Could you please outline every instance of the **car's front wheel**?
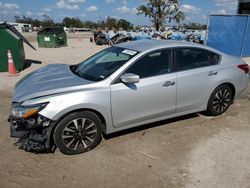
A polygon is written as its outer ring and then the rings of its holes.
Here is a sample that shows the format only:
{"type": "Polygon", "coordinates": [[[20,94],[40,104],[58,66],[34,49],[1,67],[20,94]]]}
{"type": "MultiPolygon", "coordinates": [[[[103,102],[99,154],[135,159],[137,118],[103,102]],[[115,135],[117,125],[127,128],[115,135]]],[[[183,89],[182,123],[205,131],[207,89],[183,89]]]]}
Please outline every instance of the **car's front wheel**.
{"type": "Polygon", "coordinates": [[[217,116],[222,114],[226,112],[230,105],[232,104],[233,100],[233,93],[231,88],[227,85],[221,85],[216,88],[211,95],[209,100],[208,102],[207,111],[206,111],[208,115],[217,116]]]}
{"type": "Polygon", "coordinates": [[[102,136],[101,125],[101,121],[99,117],[95,114],[91,112],[87,111],[84,111],[80,112],[76,112],[68,115],[61,120],[56,127],[54,133],[54,140],[56,145],[62,153],[70,155],[77,154],[79,154],[90,150],[98,145],[101,140],[102,136]]]}

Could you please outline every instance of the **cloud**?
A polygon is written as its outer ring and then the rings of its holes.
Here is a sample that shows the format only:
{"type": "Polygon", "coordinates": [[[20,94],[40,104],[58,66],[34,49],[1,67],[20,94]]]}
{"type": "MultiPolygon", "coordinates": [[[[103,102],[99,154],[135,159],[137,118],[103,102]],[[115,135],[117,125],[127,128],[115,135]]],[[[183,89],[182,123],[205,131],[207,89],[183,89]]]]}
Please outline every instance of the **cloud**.
{"type": "Polygon", "coordinates": [[[125,5],[129,4],[128,3],[127,0],[123,0],[122,4],[123,3],[125,5]]]}
{"type": "Polygon", "coordinates": [[[19,10],[20,8],[17,4],[11,3],[4,3],[0,2],[0,14],[6,15],[10,14],[14,15],[18,15],[20,14],[19,10]]]}
{"type": "Polygon", "coordinates": [[[184,4],[180,6],[180,9],[185,13],[194,14],[198,14],[201,10],[201,9],[192,5],[186,4],[184,4]]]}
{"type": "Polygon", "coordinates": [[[65,8],[69,10],[75,10],[79,9],[79,5],[75,5],[77,4],[73,5],[66,5],[66,7],[65,8]]]}
{"type": "Polygon", "coordinates": [[[5,10],[2,10],[2,12],[0,9],[0,14],[7,15],[9,13],[5,10]]]}
{"type": "Polygon", "coordinates": [[[44,12],[37,12],[36,15],[41,16],[45,15],[44,14],[44,12]]]}
{"type": "Polygon", "coordinates": [[[62,9],[72,10],[76,10],[79,9],[79,5],[75,4],[68,4],[63,0],[61,0],[56,3],[57,8],[62,9]]]}
{"type": "Polygon", "coordinates": [[[32,16],[32,13],[29,11],[26,12],[27,16],[32,16]]]}
{"type": "Polygon", "coordinates": [[[86,1],[84,0],[68,0],[67,2],[71,4],[77,4],[84,3],[86,1]]]}
{"type": "Polygon", "coordinates": [[[94,5],[90,6],[86,9],[88,12],[94,12],[98,10],[98,7],[94,5]]]}
{"type": "Polygon", "coordinates": [[[238,0],[214,0],[216,6],[221,6],[225,7],[232,6],[237,6],[238,2],[238,0]]]}
{"type": "Polygon", "coordinates": [[[116,9],[120,14],[124,14],[130,11],[130,10],[127,6],[123,5],[125,6],[119,7],[116,9]]]}
{"type": "Polygon", "coordinates": [[[51,8],[43,8],[43,11],[47,12],[51,12],[51,8]]]}
{"type": "Polygon", "coordinates": [[[12,3],[7,3],[3,4],[4,6],[4,8],[12,10],[16,10],[21,8],[16,4],[12,3]]]}
{"type": "Polygon", "coordinates": [[[82,13],[84,14],[79,15],[82,17],[86,17],[86,14],[82,13]]]}
{"type": "Polygon", "coordinates": [[[218,14],[226,14],[228,12],[224,9],[221,9],[216,12],[218,14]]]}
{"type": "Polygon", "coordinates": [[[137,7],[130,8],[125,5],[124,5],[120,7],[118,7],[116,8],[116,12],[120,14],[124,14],[128,13],[132,15],[136,15],[138,13],[137,8],[137,7]]]}
{"type": "Polygon", "coordinates": [[[208,16],[206,15],[202,15],[202,19],[205,20],[207,20],[208,16]]]}
{"type": "Polygon", "coordinates": [[[131,9],[131,13],[135,15],[138,13],[137,8],[138,7],[135,7],[131,9]]]}
{"type": "Polygon", "coordinates": [[[114,0],[106,0],[106,3],[114,3],[116,1],[114,0]]]}
{"type": "Polygon", "coordinates": [[[221,9],[218,11],[221,11],[223,9],[225,9],[226,12],[232,13],[236,13],[237,8],[238,4],[238,0],[214,0],[215,6],[221,9]]]}
{"type": "Polygon", "coordinates": [[[65,4],[64,0],[61,0],[56,3],[56,4],[58,8],[61,8],[59,9],[65,8],[66,4],[65,4]]]}

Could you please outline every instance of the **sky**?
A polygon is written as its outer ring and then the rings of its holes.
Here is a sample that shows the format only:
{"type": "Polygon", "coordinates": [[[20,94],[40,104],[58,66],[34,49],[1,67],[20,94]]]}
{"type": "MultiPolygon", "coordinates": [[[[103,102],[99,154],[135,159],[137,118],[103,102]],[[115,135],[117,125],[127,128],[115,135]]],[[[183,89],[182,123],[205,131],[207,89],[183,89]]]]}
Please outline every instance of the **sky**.
{"type": "MultiPolygon", "coordinates": [[[[151,23],[149,19],[141,15],[137,15],[136,8],[141,4],[146,2],[148,0],[0,0],[0,20],[9,21],[14,21],[14,16],[17,15],[21,16],[24,15],[30,17],[39,19],[43,20],[43,15],[47,15],[51,17],[54,21],[61,22],[64,17],[77,17],[82,20],[89,20],[96,21],[105,19],[109,16],[114,17],[118,19],[126,19],[132,23],[136,25],[150,25],[151,23]]],[[[185,18],[184,22],[188,23],[189,22],[207,23],[207,17],[209,13],[214,14],[236,14],[238,0],[179,0],[180,5],[180,9],[184,12],[186,18],[185,18]]]]}

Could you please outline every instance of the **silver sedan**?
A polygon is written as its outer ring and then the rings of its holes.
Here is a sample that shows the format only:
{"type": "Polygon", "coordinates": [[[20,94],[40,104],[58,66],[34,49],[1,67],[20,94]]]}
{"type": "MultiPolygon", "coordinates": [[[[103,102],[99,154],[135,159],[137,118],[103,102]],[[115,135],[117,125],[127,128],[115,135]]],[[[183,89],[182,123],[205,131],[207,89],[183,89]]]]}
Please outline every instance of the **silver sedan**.
{"type": "Polygon", "coordinates": [[[108,134],[153,122],[197,112],[205,111],[209,115],[216,116],[225,113],[234,100],[247,88],[249,77],[249,69],[246,63],[239,58],[230,56],[211,48],[191,43],[170,41],[150,40],[152,41],[129,42],[110,47],[96,54],[79,64],[70,66],[66,64],[52,64],[31,73],[17,83],[13,96],[13,109],[9,120],[11,124],[11,136],[20,138],[17,144],[20,148],[31,151],[49,151],[56,145],[63,154],[76,154],[85,152],[95,147],[101,140],[103,134],[108,134]]]}

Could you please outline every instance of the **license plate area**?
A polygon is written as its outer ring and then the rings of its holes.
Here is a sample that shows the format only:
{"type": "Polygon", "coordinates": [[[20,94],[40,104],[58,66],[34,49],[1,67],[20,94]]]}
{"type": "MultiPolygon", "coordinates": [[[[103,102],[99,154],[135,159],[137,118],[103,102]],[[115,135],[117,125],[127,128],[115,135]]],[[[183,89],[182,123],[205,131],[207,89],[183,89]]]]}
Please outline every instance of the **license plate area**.
{"type": "Polygon", "coordinates": [[[27,128],[26,127],[25,123],[20,120],[18,120],[12,117],[11,116],[8,120],[10,123],[10,136],[16,138],[20,138],[27,135],[29,131],[25,129],[27,128]]]}

